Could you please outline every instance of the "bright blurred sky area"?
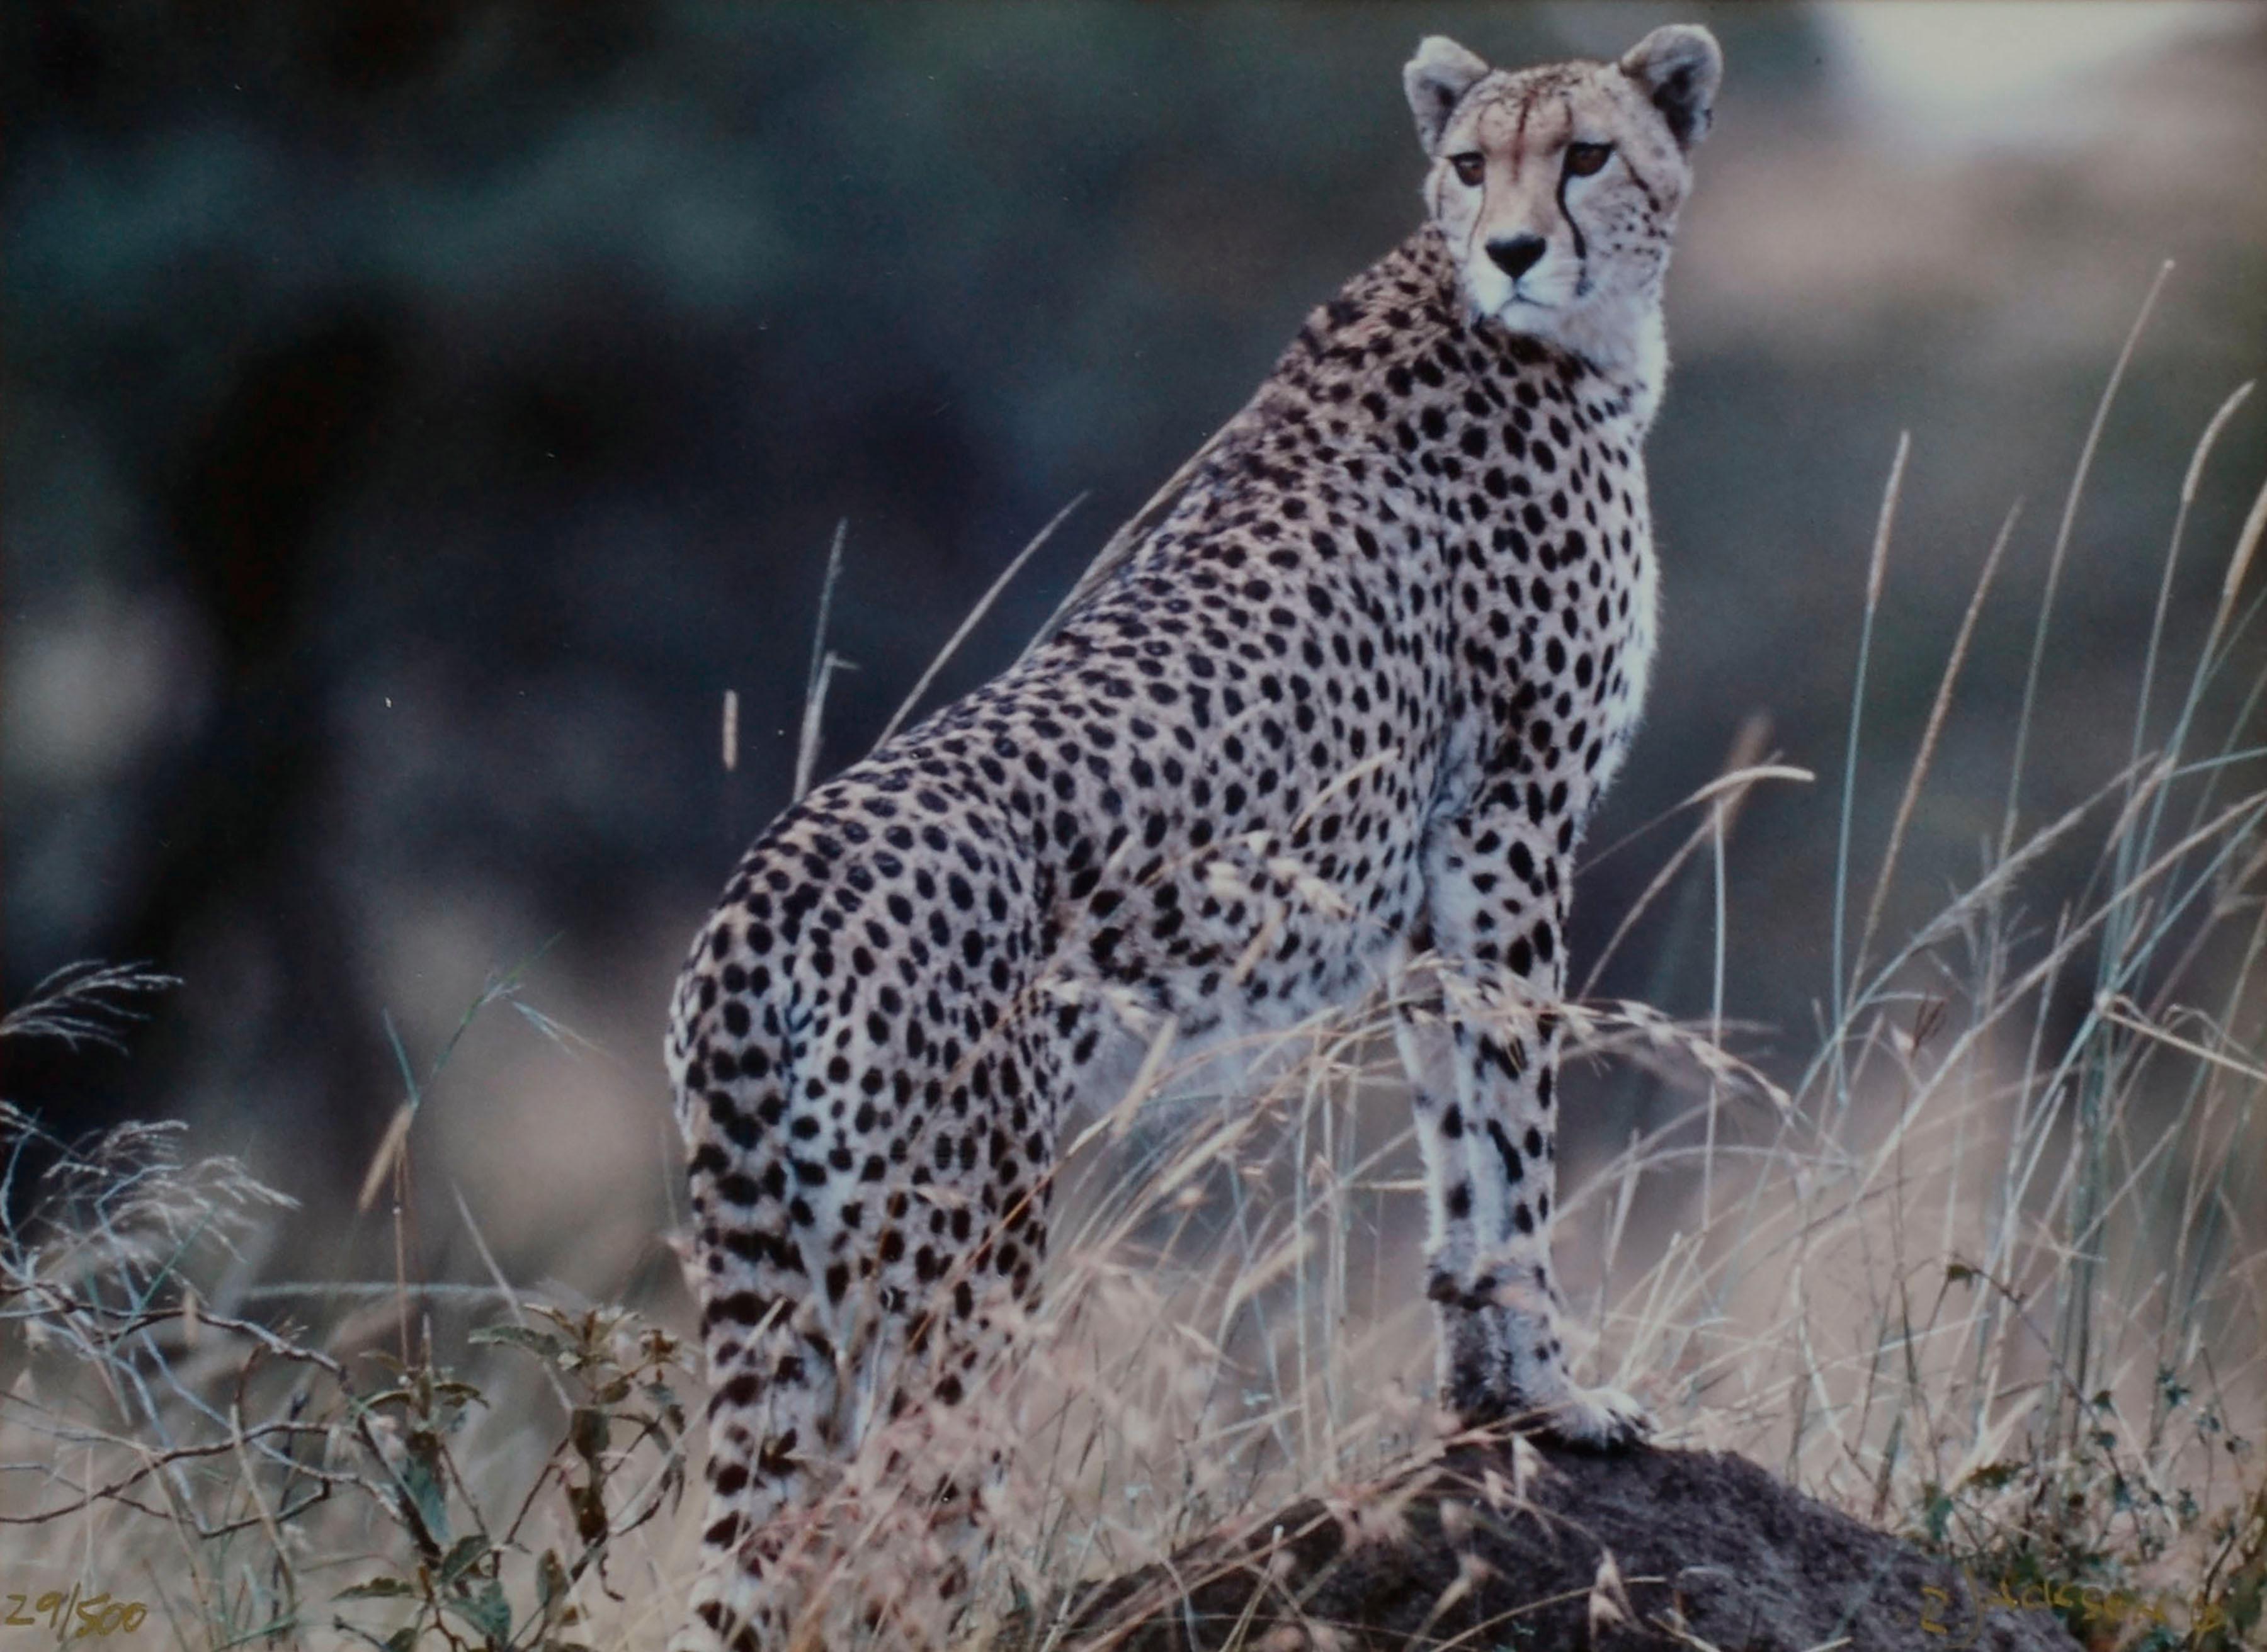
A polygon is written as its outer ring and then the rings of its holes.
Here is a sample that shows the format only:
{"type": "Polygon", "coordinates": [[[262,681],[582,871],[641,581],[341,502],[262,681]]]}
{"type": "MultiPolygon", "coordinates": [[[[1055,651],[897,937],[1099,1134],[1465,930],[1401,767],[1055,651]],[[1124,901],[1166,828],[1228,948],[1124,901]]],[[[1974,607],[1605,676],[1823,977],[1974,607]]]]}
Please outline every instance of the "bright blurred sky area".
{"type": "Polygon", "coordinates": [[[2050,4],[2021,0],[1877,0],[1819,8],[1823,24],[1836,37],[1857,108],[1878,121],[1882,135],[1921,148],[1957,148],[1981,143],[2053,143],[2088,130],[2114,113],[2111,101],[2087,95],[2103,72],[2131,58],[2148,59],[2190,37],[2243,30],[2256,21],[2257,7],[2219,0],[2103,0],[2084,4],[2050,4]]]}

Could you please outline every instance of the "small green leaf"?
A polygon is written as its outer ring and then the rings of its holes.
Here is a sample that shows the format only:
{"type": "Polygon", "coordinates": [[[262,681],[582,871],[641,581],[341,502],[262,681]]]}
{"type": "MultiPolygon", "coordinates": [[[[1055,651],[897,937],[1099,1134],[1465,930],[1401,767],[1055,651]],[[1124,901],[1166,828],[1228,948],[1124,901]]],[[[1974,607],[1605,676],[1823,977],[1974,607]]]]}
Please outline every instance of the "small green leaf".
{"type": "Polygon", "coordinates": [[[415,1586],[399,1577],[385,1576],[342,1590],[336,1598],[342,1600],[350,1599],[415,1597],[420,1594],[415,1586]]]}
{"type": "Polygon", "coordinates": [[[481,1634],[491,1647],[501,1648],[510,1641],[511,1629],[511,1609],[499,1581],[489,1580],[477,1596],[459,1597],[451,1603],[452,1609],[481,1634]]]}
{"type": "Polygon", "coordinates": [[[475,1533],[459,1539],[443,1558],[437,1571],[438,1581],[444,1585],[451,1583],[462,1574],[485,1559],[491,1547],[484,1536],[475,1533]]]}
{"type": "Polygon", "coordinates": [[[1961,1485],[1988,1491],[2003,1488],[2015,1480],[2022,1471],[2023,1465],[2003,1460],[1979,1467],[1965,1477],[1961,1485]]]}
{"type": "Polygon", "coordinates": [[[451,1542],[445,1490],[437,1444],[429,1435],[421,1433],[411,1436],[411,1447],[399,1473],[400,1484],[425,1529],[436,1544],[451,1542]]]}
{"type": "MultiPolygon", "coordinates": [[[[539,1557],[537,1568],[537,1584],[539,1606],[546,1618],[554,1617],[555,1606],[567,1600],[572,1583],[555,1549],[547,1548],[539,1557]]],[[[556,1616],[559,1622],[570,1621],[574,1614],[571,1605],[556,1616]]]]}
{"type": "Polygon", "coordinates": [[[564,1341],[555,1333],[536,1327],[510,1324],[500,1324],[477,1329],[471,1333],[469,1340],[472,1343],[511,1346],[523,1349],[548,1359],[556,1357],[566,1347],[564,1341]]]}
{"type": "Polygon", "coordinates": [[[591,1407],[577,1407],[570,1418],[569,1438],[574,1450],[587,1461],[593,1461],[607,1449],[611,1437],[609,1419],[604,1411],[591,1407]]]}

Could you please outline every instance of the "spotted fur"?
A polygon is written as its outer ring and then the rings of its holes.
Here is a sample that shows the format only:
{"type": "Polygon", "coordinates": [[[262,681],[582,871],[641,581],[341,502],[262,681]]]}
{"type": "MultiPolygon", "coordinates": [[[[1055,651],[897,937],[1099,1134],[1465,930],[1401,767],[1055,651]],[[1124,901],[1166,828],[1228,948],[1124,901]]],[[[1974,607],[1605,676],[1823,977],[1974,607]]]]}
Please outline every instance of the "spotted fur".
{"type": "Polygon", "coordinates": [[[783,1515],[818,1495],[881,1422],[954,1403],[1041,1281],[1052,1173],[1072,1099],[1094,1096],[1113,1054],[1171,1020],[1182,1039],[1288,1023],[1388,985],[1407,1004],[1398,1026],[1429,1185],[1429,1269],[1446,1404],[1601,1447],[1640,1438],[1648,1424],[1634,1400],[1569,1381],[1551,1264],[1557,1026],[1575,843],[1635,729],[1654,642],[1654,574],[1641,444],[1662,390],[1660,284],[1720,62],[1705,30],[1656,30],[1621,61],[1500,72],[1438,37],[1422,44],[1404,80],[1427,156],[1427,224],[1312,315],[1255,397],[1096,570],[1058,627],[1010,670],[816,790],[764,832],[737,868],[680,977],[667,1050],[690,1162],[712,1400],[707,1553],[685,1645],[772,1645],[788,1609],[772,1572],[783,1515]]]}

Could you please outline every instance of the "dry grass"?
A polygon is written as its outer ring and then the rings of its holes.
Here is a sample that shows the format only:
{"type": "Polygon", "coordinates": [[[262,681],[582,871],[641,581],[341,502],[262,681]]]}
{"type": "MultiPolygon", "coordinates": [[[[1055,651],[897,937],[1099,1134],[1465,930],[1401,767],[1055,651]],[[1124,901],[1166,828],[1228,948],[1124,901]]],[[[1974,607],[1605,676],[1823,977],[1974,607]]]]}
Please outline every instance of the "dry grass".
{"type": "MultiPolygon", "coordinates": [[[[2228,681],[2259,603],[2240,597],[2267,495],[2230,557],[2223,601],[2165,734],[2138,714],[2130,761],[2082,808],[2000,843],[1932,922],[1876,962],[1880,888],[1846,955],[1840,920],[1863,892],[1843,855],[1830,1025],[1782,1092],[1723,1052],[1724,842],[1749,787],[1794,777],[1745,739],[1647,900],[1686,875],[1713,880],[1720,1009],[1696,1027],[1627,1004],[1572,1006],[1574,1058],[1641,1063],[1687,1100],[1568,1199],[1560,1246],[1604,1331],[1595,1374],[1647,1393],[1676,1440],[1742,1449],[1812,1492],[1969,1563],[1980,1581],[2051,1599],[2089,1645],[2225,1652],[2267,1631],[2267,1241],[2254,1188],[2267,1152],[2266,761],[2242,744],[2267,683],[2228,681]],[[2090,843],[2094,875],[2051,910],[2025,904],[2041,865],[2090,843]],[[1683,1212],[1667,1233],[1639,1213],[1683,1212]]],[[[676,1340],[628,1308],[532,1304],[510,1281],[451,1291],[398,1278],[290,1297],[263,1291],[234,1248],[283,1202],[226,1159],[186,1160],[178,1126],[135,1127],[73,1146],[11,1110],[7,1226],[0,1234],[0,1457],[11,1565],[67,1613],[99,1594],[146,1604],[150,1625],[188,1648],[344,1643],[498,1648],[659,1646],[690,1575],[700,1500],[685,1492],[693,1382],[676,1340]]],[[[901,1424],[930,1461],[1015,1445],[978,1606],[953,1626],[898,1623],[899,1638],[981,1641],[1004,1613],[1042,1646],[1068,1584],[1165,1558],[1189,1539],[1314,1492],[1355,1511],[1388,1465],[1440,1448],[1415,1253],[1422,1197],[1383,1036],[1390,1006],[1376,1000],[1224,1063],[1185,1067],[1160,1038],[1124,1103],[1091,1120],[1065,1165],[1049,1300],[1004,1368],[950,1416],[901,1424]]],[[[878,1466],[877,1448],[802,1523],[816,1643],[848,1644],[825,1604],[888,1599],[948,1559],[933,1522],[878,1466]]],[[[147,977],[115,971],[69,978],[0,1025],[0,1037],[114,1035],[147,977]]],[[[1965,626],[1880,869],[1885,887],[1953,698],[1965,626]]],[[[414,1166],[404,1129],[365,1191],[405,1222],[414,1166]]],[[[1887,505],[1867,622],[1896,574],[1887,505]]],[[[2167,578],[2209,442],[2187,479],[2167,578]]]]}

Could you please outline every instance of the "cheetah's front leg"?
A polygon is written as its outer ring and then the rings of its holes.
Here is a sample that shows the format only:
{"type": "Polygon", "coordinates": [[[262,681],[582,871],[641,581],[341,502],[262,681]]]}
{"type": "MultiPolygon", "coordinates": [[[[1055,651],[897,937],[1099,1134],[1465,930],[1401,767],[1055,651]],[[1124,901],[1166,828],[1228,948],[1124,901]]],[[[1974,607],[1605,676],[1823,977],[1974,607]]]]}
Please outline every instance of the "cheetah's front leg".
{"type": "Polygon", "coordinates": [[[1559,1038],[1555,1007],[1564,990],[1567,869],[1555,832],[1508,785],[1492,791],[1488,804],[1437,825],[1426,847],[1429,915],[1438,954],[1432,963],[1438,991],[1405,1006],[1398,1023],[1400,1049],[1413,1087],[1419,1136],[1427,1160],[1431,1230],[1427,1287],[1439,1309],[1443,1401],[1466,1418],[1523,1420],[1566,1442],[1612,1448],[1645,1437],[1652,1425],[1641,1405],[1617,1390],[1577,1388],[1568,1378],[1561,1328],[1564,1305],[1552,1275],[1550,1239],[1555,1166],[1555,1084],[1559,1038]]]}

